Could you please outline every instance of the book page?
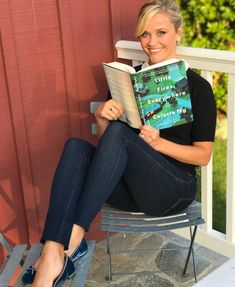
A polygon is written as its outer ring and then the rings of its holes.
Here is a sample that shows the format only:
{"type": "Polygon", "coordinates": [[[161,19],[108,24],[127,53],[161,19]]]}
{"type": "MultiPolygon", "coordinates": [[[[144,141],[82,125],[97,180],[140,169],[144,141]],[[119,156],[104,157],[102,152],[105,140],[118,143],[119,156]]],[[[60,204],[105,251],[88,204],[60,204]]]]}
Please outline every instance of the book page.
{"type": "Polygon", "coordinates": [[[131,127],[138,128],[142,125],[139,114],[131,81],[129,73],[107,66],[109,65],[104,64],[104,69],[112,98],[114,100],[121,104],[124,110],[125,119],[119,119],[126,121],[131,127]]]}
{"type": "Polygon", "coordinates": [[[163,61],[159,63],[150,65],[144,68],[143,68],[136,73],[140,73],[144,71],[152,70],[152,69],[168,65],[174,63],[181,61],[182,60],[175,58],[171,58],[173,59],[170,59],[163,61]]]}
{"type": "Polygon", "coordinates": [[[136,73],[135,69],[131,66],[120,62],[112,62],[110,63],[104,63],[104,65],[112,67],[116,69],[124,71],[130,73],[130,74],[135,73],[136,73]]]}

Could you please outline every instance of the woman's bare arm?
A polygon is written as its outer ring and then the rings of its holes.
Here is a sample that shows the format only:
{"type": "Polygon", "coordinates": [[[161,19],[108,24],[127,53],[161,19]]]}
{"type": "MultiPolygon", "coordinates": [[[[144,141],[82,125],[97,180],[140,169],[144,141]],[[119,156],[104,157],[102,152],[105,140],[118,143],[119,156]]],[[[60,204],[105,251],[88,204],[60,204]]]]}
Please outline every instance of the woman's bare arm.
{"type": "Polygon", "coordinates": [[[192,145],[183,145],[175,143],[160,137],[159,131],[151,127],[147,126],[143,126],[141,129],[140,136],[151,146],[156,150],[179,161],[189,164],[203,166],[207,165],[210,159],[212,151],[213,146],[213,142],[193,142],[192,145]]]}
{"type": "Polygon", "coordinates": [[[115,101],[111,99],[101,104],[97,109],[95,113],[96,122],[97,126],[97,136],[100,137],[103,133],[111,121],[114,121],[118,119],[123,113],[123,109],[121,105],[115,101]]]}

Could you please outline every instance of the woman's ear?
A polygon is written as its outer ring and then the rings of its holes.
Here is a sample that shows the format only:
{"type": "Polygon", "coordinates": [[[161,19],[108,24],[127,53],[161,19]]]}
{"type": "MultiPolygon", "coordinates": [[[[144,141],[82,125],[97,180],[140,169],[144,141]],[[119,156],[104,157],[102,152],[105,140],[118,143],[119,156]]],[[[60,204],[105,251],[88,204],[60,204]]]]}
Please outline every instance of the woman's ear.
{"type": "Polygon", "coordinates": [[[177,33],[176,43],[179,44],[181,40],[183,32],[183,28],[181,25],[177,30],[176,34],[177,33]]]}

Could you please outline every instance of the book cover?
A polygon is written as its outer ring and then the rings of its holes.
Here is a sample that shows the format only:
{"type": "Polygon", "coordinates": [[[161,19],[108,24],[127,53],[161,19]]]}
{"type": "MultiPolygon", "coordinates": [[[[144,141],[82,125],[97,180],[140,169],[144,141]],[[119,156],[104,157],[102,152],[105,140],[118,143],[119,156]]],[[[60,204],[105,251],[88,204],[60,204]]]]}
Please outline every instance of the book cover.
{"type": "Polygon", "coordinates": [[[167,128],[187,123],[193,120],[191,101],[188,86],[187,77],[184,60],[171,59],[163,62],[146,67],[140,71],[136,72],[134,68],[126,64],[115,62],[103,64],[109,88],[113,99],[121,104],[124,110],[124,115],[121,119],[128,123],[131,127],[138,128],[144,124],[149,125],[155,128],[160,129],[167,128]]]}
{"type": "Polygon", "coordinates": [[[134,74],[130,74],[132,81],[138,109],[141,117],[142,124],[149,125],[158,129],[163,129],[187,123],[193,121],[193,116],[191,102],[188,85],[186,70],[184,61],[181,60],[176,62],[165,65],[161,67],[157,67],[143,71],[138,72],[134,74]]]}

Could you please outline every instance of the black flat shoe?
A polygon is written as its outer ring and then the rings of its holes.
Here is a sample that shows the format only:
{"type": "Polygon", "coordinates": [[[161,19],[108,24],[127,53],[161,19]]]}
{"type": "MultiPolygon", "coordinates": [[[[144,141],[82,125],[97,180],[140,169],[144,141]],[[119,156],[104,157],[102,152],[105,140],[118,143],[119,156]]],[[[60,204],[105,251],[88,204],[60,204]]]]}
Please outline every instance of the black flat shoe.
{"type": "Polygon", "coordinates": [[[70,258],[74,264],[79,258],[80,258],[84,256],[88,251],[88,247],[87,243],[85,239],[82,239],[81,244],[80,242],[80,246],[79,244],[74,251],[70,256],[70,258]]]}
{"type": "MultiPolygon", "coordinates": [[[[71,259],[66,255],[65,254],[64,264],[63,268],[59,276],[54,280],[53,287],[57,286],[63,280],[72,278],[75,274],[75,268],[73,263],[71,259]]],[[[36,275],[36,271],[34,267],[32,266],[30,266],[25,272],[23,275],[21,280],[24,285],[28,284],[32,284],[36,275]]]]}
{"type": "Polygon", "coordinates": [[[21,279],[21,280],[24,285],[28,284],[32,284],[33,281],[35,277],[36,273],[36,272],[35,268],[31,265],[24,273],[21,279]]]}
{"type": "Polygon", "coordinates": [[[61,272],[58,277],[54,280],[53,285],[52,287],[56,287],[58,284],[67,279],[68,279],[72,278],[75,274],[75,268],[73,263],[71,259],[66,255],[65,254],[64,264],[63,268],[61,272]]]}

